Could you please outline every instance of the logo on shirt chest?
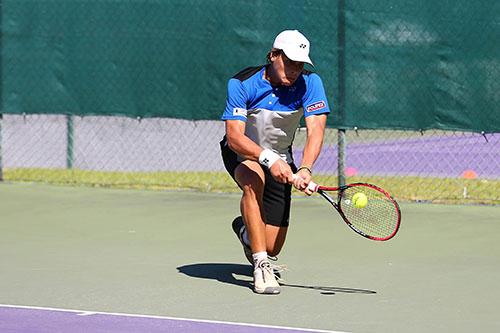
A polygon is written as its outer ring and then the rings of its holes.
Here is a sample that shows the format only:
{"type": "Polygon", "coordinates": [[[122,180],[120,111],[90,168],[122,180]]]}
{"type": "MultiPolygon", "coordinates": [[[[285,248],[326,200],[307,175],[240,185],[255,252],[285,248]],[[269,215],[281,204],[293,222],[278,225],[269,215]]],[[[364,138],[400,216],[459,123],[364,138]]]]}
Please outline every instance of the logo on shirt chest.
{"type": "Polygon", "coordinates": [[[307,112],[312,112],[323,108],[327,105],[326,104],[324,101],[320,101],[313,104],[307,106],[306,109],[307,112]]]}

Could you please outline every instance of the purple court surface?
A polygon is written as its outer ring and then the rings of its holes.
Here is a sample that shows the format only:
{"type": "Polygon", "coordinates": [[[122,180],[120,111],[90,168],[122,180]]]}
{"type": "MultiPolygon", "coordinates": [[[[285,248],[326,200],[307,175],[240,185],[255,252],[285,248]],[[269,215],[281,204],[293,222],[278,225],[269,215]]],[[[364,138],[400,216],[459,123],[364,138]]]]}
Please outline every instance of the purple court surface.
{"type": "Polygon", "coordinates": [[[331,331],[271,326],[202,320],[156,316],[98,312],[25,306],[7,305],[0,305],[0,332],[5,333],[50,333],[69,332],[76,333],[85,332],[130,333],[143,332],[154,333],[158,332],[181,333],[197,333],[201,332],[208,333],[280,333],[335,332],[331,331]]]}
{"type": "MultiPolygon", "coordinates": [[[[357,175],[394,176],[413,176],[459,178],[468,170],[472,170],[476,173],[478,178],[487,179],[497,179],[500,175],[500,135],[489,135],[486,140],[482,135],[452,137],[440,136],[411,138],[359,143],[348,143],[346,149],[346,156],[345,167],[355,171],[357,175]]],[[[320,173],[335,173],[337,169],[337,160],[330,157],[338,155],[337,146],[325,146],[315,166],[315,170],[320,173]]],[[[294,155],[295,160],[300,160],[302,150],[295,150],[294,155]]]]}

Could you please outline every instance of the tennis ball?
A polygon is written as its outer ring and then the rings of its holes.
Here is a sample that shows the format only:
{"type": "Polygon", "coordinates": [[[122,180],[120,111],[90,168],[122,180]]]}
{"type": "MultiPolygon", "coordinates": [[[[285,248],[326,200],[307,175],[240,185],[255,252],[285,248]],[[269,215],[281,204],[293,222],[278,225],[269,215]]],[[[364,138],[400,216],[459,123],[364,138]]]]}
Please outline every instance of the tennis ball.
{"type": "Polygon", "coordinates": [[[368,199],[366,195],[364,193],[358,192],[353,195],[352,200],[354,207],[359,208],[365,208],[368,203],[368,199]]]}

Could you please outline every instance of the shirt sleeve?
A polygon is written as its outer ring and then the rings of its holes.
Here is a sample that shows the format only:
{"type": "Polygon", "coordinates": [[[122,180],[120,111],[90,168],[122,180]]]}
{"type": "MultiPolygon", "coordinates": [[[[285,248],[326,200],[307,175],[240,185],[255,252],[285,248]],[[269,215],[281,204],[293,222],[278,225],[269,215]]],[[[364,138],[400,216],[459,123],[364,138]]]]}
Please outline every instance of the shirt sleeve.
{"type": "Polygon", "coordinates": [[[246,122],[247,118],[247,94],[243,86],[241,81],[237,79],[230,79],[228,83],[227,94],[226,106],[221,119],[224,120],[240,120],[246,122]]]}
{"type": "Polygon", "coordinates": [[[330,113],[328,102],[326,96],[321,78],[317,74],[313,73],[314,74],[310,74],[309,79],[307,83],[307,88],[303,98],[304,117],[321,114],[326,114],[330,113]]]}

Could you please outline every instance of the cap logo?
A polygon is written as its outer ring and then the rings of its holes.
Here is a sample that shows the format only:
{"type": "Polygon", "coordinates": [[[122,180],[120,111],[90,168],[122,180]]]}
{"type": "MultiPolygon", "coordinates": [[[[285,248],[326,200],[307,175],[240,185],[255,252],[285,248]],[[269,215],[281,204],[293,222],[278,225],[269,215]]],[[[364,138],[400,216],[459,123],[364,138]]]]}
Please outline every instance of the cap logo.
{"type": "Polygon", "coordinates": [[[306,47],[306,45],[305,44],[301,44],[300,43],[299,48],[305,49],[306,47]]]}

